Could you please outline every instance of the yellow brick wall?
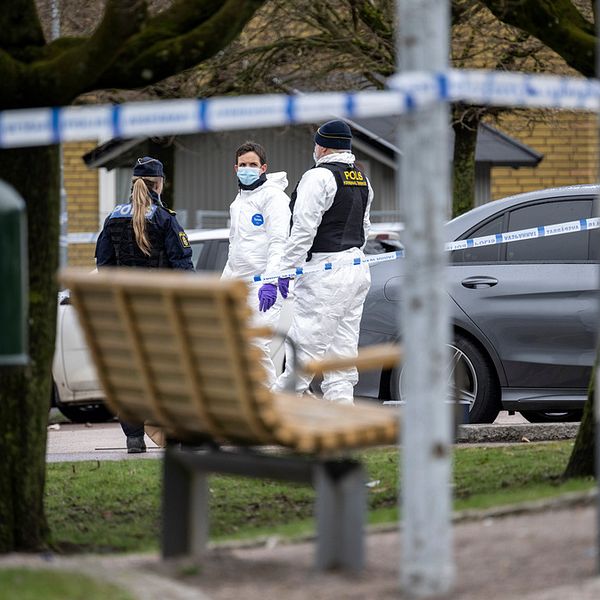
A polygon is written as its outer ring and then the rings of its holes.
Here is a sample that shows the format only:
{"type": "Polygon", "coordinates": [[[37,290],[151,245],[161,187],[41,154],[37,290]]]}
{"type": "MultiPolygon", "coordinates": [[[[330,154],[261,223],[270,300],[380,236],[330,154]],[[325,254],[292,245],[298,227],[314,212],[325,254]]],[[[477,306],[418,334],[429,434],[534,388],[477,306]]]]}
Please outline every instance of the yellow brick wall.
{"type": "Polygon", "coordinates": [[[492,168],[491,183],[491,198],[495,199],[522,192],[551,187],[594,182],[598,181],[598,128],[596,115],[588,113],[530,111],[535,120],[534,122],[523,116],[507,116],[497,127],[545,156],[536,168],[525,168],[515,169],[502,167],[492,168]]]}
{"type": "MultiPolygon", "coordinates": [[[[82,159],[83,155],[98,145],[96,141],[85,141],[83,142],[71,142],[63,144],[64,182],[67,195],[68,227],[69,232],[98,232],[98,207],[99,197],[98,174],[97,169],[88,169],[82,159]]],[[[95,244],[69,244],[68,261],[70,265],[88,266],[92,269],[95,265],[94,256],[95,244]]]]}

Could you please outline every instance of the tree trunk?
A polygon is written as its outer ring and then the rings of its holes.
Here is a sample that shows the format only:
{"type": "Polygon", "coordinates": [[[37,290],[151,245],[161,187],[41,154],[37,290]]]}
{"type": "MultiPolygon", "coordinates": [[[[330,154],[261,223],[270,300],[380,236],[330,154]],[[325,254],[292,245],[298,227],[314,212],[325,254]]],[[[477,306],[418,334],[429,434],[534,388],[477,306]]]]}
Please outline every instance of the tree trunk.
{"type": "Polygon", "coordinates": [[[0,372],[0,491],[0,552],[39,550],[45,546],[48,530],[43,506],[45,475],[46,432],[51,389],[51,364],[54,353],[57,291],[56,270],[58,262],[59,202],[58,152],[56,146],[0,151],[0,177],[15,187],[26,201],[28,220],[29,281],[29,346],[30,366],[17,372],[0,372]]]}
{"type": "Polygon", "coordinates": [[[595,402],[594,398],[595,382],[595,374],[598,366],[599,356],[600,352],[597,352],[596,359],[588,391],[588,398],[585,404],[582,419],[568,464],[563,475],[563,479],[582,477],[595,476],[595,402]]]}
{"type": "Polygon", "coordinates": [[[452,217],[458,216],[474,207],[475,199],[475,156],[479,118],[474,116],[468,119],[455,120],[453,126],[455,137],[453,163],[453,186],[452,217]]]}

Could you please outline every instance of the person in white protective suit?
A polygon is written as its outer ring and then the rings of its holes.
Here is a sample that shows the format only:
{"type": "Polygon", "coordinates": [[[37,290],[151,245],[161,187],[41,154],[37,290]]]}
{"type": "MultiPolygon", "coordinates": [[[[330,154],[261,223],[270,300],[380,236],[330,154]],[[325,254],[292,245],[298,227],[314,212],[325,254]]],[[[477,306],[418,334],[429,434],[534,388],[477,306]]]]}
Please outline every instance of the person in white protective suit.
{"type": "MultiPolygon", "coordinates": [[[[266,284],[252,283],[252,278],[263,273],[276,273],[283,256],[290,226],[289,198],[284,191],[288,184],[286,172],[267,174],[267,163],[265,149],[259,144],[249,141],[241,145],[236,151],[234,169],[238,178],[239,192],[230,207],[230,221],[229,252],[222,278],[242,278],[250,284],[248,302],[253,312],[252,325],[256,327],[277,327],[282,301],[277,294],[278,287],[283,300],[288,296],[289,279],[266,284]]],[[[262,353],[261,360],[267,374],[266,386],[271,387],[276,379],[276,371],[270,355],[271,337],[258,337],[253,340],[262,353]]]]}
{"type": "MultiPolygon", "coordinates": [[[[280,272],[287,272],[295,267],[321,265],[322,271],[299,276],[295,281],[293,321],[288,336],[296,347],[296,355],[300,364],[325,356],[350,357],[357,355],[360,323],[365,299],[370,286],[370,274],[362,249],[366,242],[370,225],[369,214],[374,192],[367,178],[355,164],[355,158],[351,151],[352,132],[344,121],[335,120],[323,124],[315,134],[314,167],[304,174],[292,195],[292,228],[279,268],[280,272]],[[337,268],[337,263],[351,264],[337,268]]],[[[358,379],[356,367],[327,373],[321,385],[324,400],[353,405],[353,391],[358,379]]],[[[289,343],[286,348],[287,366],[274,386],[275,390],[289,390],[296,378],[295,387],[297,394],[305,393],[313,377],[302,373],[293,373],[289,343]]]]}

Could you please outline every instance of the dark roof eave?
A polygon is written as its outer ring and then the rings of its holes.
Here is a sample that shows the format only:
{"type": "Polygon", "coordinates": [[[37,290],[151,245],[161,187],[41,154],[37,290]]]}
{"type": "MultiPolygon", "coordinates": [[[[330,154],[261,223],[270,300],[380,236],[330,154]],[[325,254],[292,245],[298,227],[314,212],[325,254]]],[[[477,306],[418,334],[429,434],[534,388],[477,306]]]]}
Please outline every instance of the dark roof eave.
{"type": "MultiPolygon", "coordinates": [[[[532,161],[534,161],[536,166],[542,160],[544,155],[538,152],[517,139],[507,135],[507,134],[485,123],[480,123],[480,127],[486,130],[494,136],[503,140],[531,157],[532,161]]],[[[515,163],[522,162],[522,166],[526,166],[530,163],[526,161],[517,161],[515,163]]],[[[511,166],[509,165],[497,165],[500,166],[511,166]]]]}
{"type": "Polygon", "coordinates": [[[131,139],[113,138],[112,139],[96,147],[92,150],[84,155],[83,159],[86,165],[90,168],[97,168],[104,167],[112,161],[120,156],[143,141],[147,138],[135,138],[131,139]]]}
{"type": "MultiPolygon", "coordinates": [[[[521,142],[486,124],[481,124],[487,135],[497,139],[502,143],[510,146],[521,156],[508,159],[505,157],[497,159],[490,157],[475,159],[479,163],[487,163],[494,167],[535,167],[540,163],[544,156],[521,142]]],[[[83,156],[84,163],[90,168],[104,167],[111,169],[118,165],[112,163],[120,156],[146,140],[148,138],[140,138],[128,139],[114,138],[98,146],[83,156]]],[[[353,128],[355,136],[376,149],[393,160],[395,160],[397,154],[401,156],[401,152],[397,146],[390,141],[376,134],[360,124],[349,120],[349,125],[353,128]]]]}
{"type": "MultiPolygon", "coordinates": [[[[498,156],[503,153],[498,151],[491,156],[484,152],[484,156],[476,156],[476,162],[480,164],[487,163],[494,167],[528,167],[532,168],[538,165],[544,156],[521,142],[486,124],[481,123],[480,136],[494,140],[501,150],[502,145],[510,147],[512,156],[498,156]]],[[[394,160],[396,155],[402,152],[390,141],[370,130],[365,125],[349,122],[354,131],[356,137],[371,145],[394,160]]]]}

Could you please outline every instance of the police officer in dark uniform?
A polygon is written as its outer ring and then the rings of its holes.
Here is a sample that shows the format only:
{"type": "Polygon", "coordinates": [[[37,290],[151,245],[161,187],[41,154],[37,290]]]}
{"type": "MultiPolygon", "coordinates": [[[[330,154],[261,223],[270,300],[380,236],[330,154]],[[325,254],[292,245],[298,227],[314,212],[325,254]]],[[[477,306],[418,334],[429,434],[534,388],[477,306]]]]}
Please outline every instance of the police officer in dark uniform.
{"type": "MultiPolygon", "coordinates": [[[[103,229],[99,236],[96,247],[96,264],[99,269],[110,266],[146,268],[164,268],[188,270],[194,270],[191,258],[192,251],[186,234],[176,219],[175,213],[163,205],[160,198],[164,182],[163,164],[158,160],[151,157],[138,158],[133,169],[131,197],[127,203],[117,205],[105,221],[103,229]]],[[[121,422],[122,429],[127,437],[127,453],[146,452],[143,424],[121,422]]]]}
{"type": "MultiPolygon", "coordinates": [[[[369,215],[373,192],[367,177],[355,164],[355,158],[351,151],[352,135],[350,128],[344,121],[336,120],[323,124],[315,135],[314,158],[316,165],[304,174],[292,196],[292,227],[279,272],[288,272],[306,263],[323,267],[322,271],[303,275],[295,282],[293,320],[288,335],[295,342],[297,360],[302,364],[326,355],[341,357],[354,357],[357,353],[359,330],[364,301],[370,286],[370,274],[368,266],[363,263],[364,257],[362,250],[366,242],[370,225],[369,215]]],[[[327,372],[321,385],[325,400],[346,404],[353,404],[353,389],[358,380],[356,368],[327,372]]],[[[290,363],[273,388],[277,390],[288,389],[294,379],[297,393],[305,393],[313,377],[301,373],[293,374],[290,363]]]]}

